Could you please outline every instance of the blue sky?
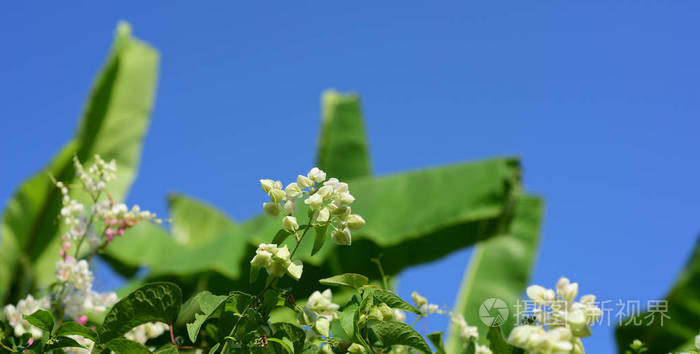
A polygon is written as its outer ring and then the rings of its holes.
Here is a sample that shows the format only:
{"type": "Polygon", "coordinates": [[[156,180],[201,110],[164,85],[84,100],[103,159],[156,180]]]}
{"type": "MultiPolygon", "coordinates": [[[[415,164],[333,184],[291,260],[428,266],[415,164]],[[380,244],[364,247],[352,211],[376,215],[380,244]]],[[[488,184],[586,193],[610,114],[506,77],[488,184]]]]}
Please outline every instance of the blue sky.
{"type": "MultiPolygon", "coordinates": [[[[160,49],[162,62],[156,108],[145,144],[141,169],[128,200],[164,214],[166,193],[178,190],[209,202],[241,221],[257,213],[262,199],[257,179],[274,175],[285,180],[312,167],[319,121],[319,95],[325,88],[358,91],[363,98],[375,173],[382,174],[502,155],[519,155],[523,158],[525,187],[548,200],[541,245],[533,281],[551,287],[561,274],[578,281],[582,292],[608,299],[660,299],[673,282],[691,250],[700,228],[700,165],[698,157],[700,54],[697,44],[699,5],[690,1],[546,2],[394,2],[200,3],[170,1],[101,3],[83,1],[70,4],[5,2],[0,11],[0,120],[0,200],[4,204],[20,182],[43,166],[73,134],[86,94],[106,55],[117,20],[131,21],[135,34],[160,49]],[[282,149],[288,142],[270,140],[270,127],[284,129],[296,148],[282,149]]],[[[438,304],[451,307],[470,253],[462,250],[439,262],[407,271],[400,279],[399,292],[406,297],[414,288],[438,304]]],[[[602,327],[584,342],[590,353],[613,352],[612,328],[602,327]]],[[[426,322],[426,330],[443,329],[447,320],[438,318],[426,322]]]]}

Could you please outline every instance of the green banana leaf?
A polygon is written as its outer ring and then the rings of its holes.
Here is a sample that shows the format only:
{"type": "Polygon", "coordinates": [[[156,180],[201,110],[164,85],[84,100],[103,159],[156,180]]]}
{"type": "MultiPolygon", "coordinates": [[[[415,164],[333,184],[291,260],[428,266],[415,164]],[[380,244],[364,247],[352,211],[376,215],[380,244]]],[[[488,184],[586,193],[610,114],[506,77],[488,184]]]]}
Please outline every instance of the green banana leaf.
{"type": "Polygon", "coordinates": [[[224,231],[234,227],[233,221],[220,211],[205,203],[180,194],[171,194],[168,199],[169,211],[171,219],[171,229],[174,239],[180,244],[190,247],[203,244],[219,235],[224,231]]]}
{"type": "Polygon", "coordinates": [[[646,344],[649,353],[664,353],[684,351],[686,352],[693,348],[692,342],[700,329],[700,238],[699,238],[694,252],[672,288],[665,298],[667,309],[664,313],[668,318],[663,318],[663,326],[661,322],[662,313],[653,313],[647,312],[625,320],[616,328],[616,336],[620,354],[624,353],[634,339],[638,339],[646,344]]]}
{"type": "Polygon", "coordinates": [[[2,263],[0,270],[0,297],[5,301],[16,301],[38,285],[46,285],[53,277],[53,270],[60,246],[56,240],[61,231],[57,218],[60,207],[60,192],[53,187],[49,174],[60,181],[73,182],[74,172],[71,159],[74,155],[89,165],[95,153],[108,160],[115,159],[119,168],[116,180],[110,184],[109,191],[116,201],[124,198],[136,174],[144,135],[147,127],[154,98],[158,64],[158,52],[142,42],[133,38],[128,24],[120,23],[112,50],[103,70],[96,80],[85,108],[76,136],[46,168],[23,184],[10,200],[2,218],[2,244],[0,248],[2,263]]]}
{"type": "Polygon", "coordinates": [[[326,90],[322,96],[322,120],[319,147],[317,158],[318,167],[325,171],[329,177],[334,177],[344,181],[359,177],[369,176],[371,172],[371,167],[367,141],[363,122],[359,97],[355,94],[342,94],[332,90],[326,90]]]}
{"type": "MultiPolygon", "coordinates": [[[[527,286],[534,263],[539,239],[540,226],[543,210],[543,201],[538,197],[526,195],[518,198],[514,219],[507,233],[492,238],[478,244],[474,249],[470,263],[465,274],[455,306],[454,311],[463,315],[469,325],[478,327],[480,343],[485,344],[489,327],[481,321],[479,312],[482,303],[487,299],[496,298],[505,302],[509,310],[509,315],[500,327],[506,336],[517,321],[515,311],[517,302],[527,286]]],[[[458,329],[452,324],[449,333],[447,351],[451,353],[458,353],[463,344],[459,337],[458,329]]]]}

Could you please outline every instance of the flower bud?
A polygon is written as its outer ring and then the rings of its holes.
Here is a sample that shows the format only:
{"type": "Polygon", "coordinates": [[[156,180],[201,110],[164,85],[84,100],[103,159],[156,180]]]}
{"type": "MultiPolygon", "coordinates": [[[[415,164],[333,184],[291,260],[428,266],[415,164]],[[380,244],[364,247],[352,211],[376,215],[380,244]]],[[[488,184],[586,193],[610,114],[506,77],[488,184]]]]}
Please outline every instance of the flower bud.
{"type": "Polygon", "coordinates": [[[285,202],[284,207],[285,213],[288,215],[293,215],[296,211],[296,206],[295,202],[289,200],[285,202]]]}
{"type": "Polygon", "coordinates": [[[304,203],[308,205],[311,210],[317,210],[322,206],[323,202],[322,197],[318,194],[317,193],[312,195],[305,200],[304,199],[304,203]]]}
{"type": "Polygon", "coordinates": [[[335,200],[338,204],[340,206],[347,206],[353,203],[355,199],[350,193],[346,192],[342,193],[340,193],[336,194],[336,196],[335,200]]]}
{"type": "Polygon", "coordinates": [[[261,251],[263,252],[257,252],[257,253],[250,262],[252,266],[262,268],[268,266],[271,260],[272,256],[272,254],[266,251],[261,251]]]}
{"type": "Polygon", "coordinates": [[[320,210],[318,215],[316,219],[316,221],[322,224],[323,224],[327,223],[330,219],[330,213],[328,209],[328,208],[325,207],[320,210]]]}
{"type": "Polygon", "coordinates": [[[411,295],[412,298],[417,307],[420,307],[427,304],[428,303],[427,299],[416,292],[414,290],[411,295]]]}
{"type": "Polygon", "coordinates": [[[274,183],[274,181],[270,179],[260,179],[260,183],[262,188],[265,193],[269,193],[270,190],[273,189],[274,183]]]}
{"type": "Polygon", "coordinates": [[[526,288],[526,292],[529,298],[535,303],[539,305],[542,305],[548,302],[549,295],[548,290],[541,286],[537,285],[533,285],[526,288]]]}
{"type": "Polygon", "coordinates": [[[394,313],[393,309],[389,307],[386,303],[381,303],[378,307],[383,316],[383,320],[393,320],[394,318],[394,313]]]}
{"type": "Polygon", "coordinates": [[[308,178],[315,182],[319,183],[323,182],[326,178],[326,173],[318,168],[316,167],[315,167],[310,170],[308,174],[308,178]]]}
{"type": "Polygon", "coordinates": [[[302,275],[303,269],[303,264],[300,260],[296,260],[293,262],[291,262],[287,268],[287,274],[288,274],[294,279],[298,281],[302,275]]]}
{"type": "Polygon", "coordinates": [[[570,283],[565,286],[564,286],[559,290],[558,288],[558,293],[561,298],[567,301],[573,301],[576,297],[578,293],[578,283],[570,283]]]}
{"type": "Polygon", "coordinates": [[[281,208],[279,204],[278,203],[270,202],[265,202],[267,203],[263,203],[263,208],[266,213],[272,216],[278,216],[281,208]]]}
{"type": "Polygon", "coordinates": [[[300,188],[301,189],[302,189],[313,186],[314,184],[314,182],[310,179],[307,177],[302,175],[298,175],[297,179],[297,183],[300,188]]]}
{"type": "Polygon", "coordinates": [[[366,349],[361,345],[356,343],[352,343],[347,349],[348,353],[353,354],[364,354],[366,353],[366,349]]]}
{"type": "Polygon", "coordinates": [[[360,215],[354,214],[352,214],[348,216],[347,220],[347,224],[349,228],[354,229],[358,229],[364,226],[365,225],[365,221],[360,215]]]}
{"type": "Polygon", "coordinates": [[[383,320],[383,315],[379,308],[375,306],[376,307],[372,307],[368,315],[368,318],[371,319],[380,321],[383,320]]]}
{"type": "Polygon", "coordinates": [[[300,197],[302,194],[301,190],[298,185],[297,183],[290,183],[285,189],[286,194],[288,199],[293,200],[300,197]]]}
{"type": "Polygon", "coordinates": [[[271,200],[276,203],[282,202],[286,198],[286,194],[283,190],[279,189],[274,189],[274,188],[270,190],[268,194],[271,200]]]}
{"type": "Polygon", "coordinates": [[[322,316],[319,316],[314,325],[315,326],[313,326],[317,333],[325,337],[329,337],[330,322],[328,319],[322,316]]]}
{"type": "Polygon", "coordinates": [[[332,230],[331,237],[338,245],[351,245],[351,235],[349,229],[345,228],[341,229],[332,230]]]}
{"type": "Polygon", "coordinates": [[[318,194],[325,199],[329,199],[332,196],[333,192],[333,187],[329,185],[327,185],[322,187],[317,191],[317,195],[318,194]]]}

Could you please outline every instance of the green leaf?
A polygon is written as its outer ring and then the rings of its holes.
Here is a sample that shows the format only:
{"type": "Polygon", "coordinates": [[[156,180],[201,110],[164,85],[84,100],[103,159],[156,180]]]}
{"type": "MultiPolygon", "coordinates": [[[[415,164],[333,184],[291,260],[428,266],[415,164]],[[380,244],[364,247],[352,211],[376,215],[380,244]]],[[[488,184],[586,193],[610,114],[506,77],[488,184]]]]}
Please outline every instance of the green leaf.
{"type": "Polygon", "coordinates": [[[406,302],[398,296],[393,293],[389,291],[379,290],[375,290],[373,294],[374,298],[379,301],[385,303],[390,307],[410,312],[417,314],[421,314],[420,310],[406,302]]]}
{"type": "Polygon", "coordinates": [[[162,282],[148,284],[138,289],[116,303],[106,315],[102,326],[99,331],[99,339],[100,343],[106,343],[115,338],[120,337],[136,326],[149,322],[159,321],[170,325],[174,324],[177,318],[182,301],[182,294],[179,288],[175,284],[162,282]]]}
{"type": "MultiPolygon", "coordinates": [[[[504,333],[509,333],[517,321],[516,314],[516,304],[527,286],[530,278],[530,273],[534,265],[538,242],[542,215],[543,203],[539,198],[531,196],[518,197],[514,219],[506,233],[486,240],[478,244],[472,254],[471,260],[464,277],[454,310],[457,313],[461,313],[469,324],[478,328],[480,341],[483,345],[489,328],[484,324],[479,314],[482,305],[486,300],[495,298],[497,304],[505,303],[508,311],[508,316],[501,325],[504,333]]],[[[452,324],[449,334],[447,346],[448,352],[456,352],[463,344],[458,334],[459,330],[452,324]]]]}
{"type": "Polygon", "coordinates": [[[437,354],[446,354],[446,352],[444,348],[443,337],[443,332],[435,332],[428,334],[427,337],[433,345],[435,347],[436,351],[437,354]]]}
{"type": "Polygon", "coordinates": [[[62,202],[60,192],[54,188],[48,174],[70,185],[75,177],[71,158],[75,155],[89,165],[95,154],[99,154],[108,161],[114,158],[118,166],[117,177],[107,188],[115,201],[123,200],[134,178],[140,157],[140,152],[154,98],[158,64],[158,54],[153,48],[133,38],[127,24],[121,24],[109,57],[103,69],[92,88],[76,136],[45,169],[21,185],[10,200],[2,217],[0,255],[0,298],[12,303],[23,297],[36,286],[45,285],[54,280],[53,268],[59,256],[58,252],[62,246],[57,240],[62,223],[55,222],[62,202]]]}
{"type": "Polygon", "coordinates": [[[508,354],[512,353],[515,348],[509,345],[506,341],[500,328],[498,327],[490,327],[487,334],[487,338],[489,342],[489,348],[495,353],[499,353],[508,354]]]}
{"type": "Polygon", "coordinates": [[[168,343],[155,350],[153,353],[164,354],[178,354],[179,352],[178,348],[173,345],[174,344],[168,343]]]}
{"type": "MultiPolygon", "coordinates": [[[[223,299],[207,295],[203,295],[200,303],[201,313],[195,314],[195,321],[186,325],[189,338],[194,344],[201,329],[201,328],[207,320],[212,319],[219,318],[223,312],[232,313],[231,320],[236,316],[236,321],[239,321],[246,309],[251,305],[255,298],[248,294],[240,292],[233,292],[223,299]]],[[[230,322],[229,325],[233,326],[230,322]]]]}
{"type": "Polygon", "coordinates": [[[427,353],[431,353],[430,348],[423,338],[410,326],[404,323],[396,321],[376,321],[370,320],[368,323],[368,328],[384,346],[401,345],[405,345],[427,353]]]}
{"type": "Polygon", "coordinates": [[[194,314],[195,321],[186,325],[189,338],[192,343],[195,343],[200,329],[203,324],[209,317],[222,303],[228,299],[228,296],[220,296],[214,295],[207,291],[202,291],[193,298],[193,304],[198,305],[199,310],[194,314]]]}
{"type": "Polygon", "coordinates": [[[308,343],[305,343],[302,354],[316,354],[320,353],[320,348],[316,345],[310,342],[306,342],[308,343]]]}
{"type": "Polygon", "coordinates": [[[289,323],[281,322],[270,324],[272,331],[272,335],[277,338],[288,338],[293,344],[294,348],[293,353],[300,353],[303,351],[304,343],[306,336],[304,331],[299,327],[295,325],[289,323]]]}
{"type": "MultiPolygon", "coordinates": [[[[646,344],[649,353],[663,353],[687,351],[687,344],[692,342],[693,338],[698,335],[698,330],[700,326],[700,278],[700,238],[698,238],[694,252],[664,300],[667,305],[666,311],[648,312],[623,320],[616,330],[616,336],[619,352],[623,352],[634,339],[639,339],[646,344]],[[663,318],[663,326],[661,322],[662,314],[669,317],[663,318]]],[[[664,307],[663,303],[658,305],[664,307]]]]}
{"type": "Polygon", "coordinates": [[[78,335],[91,340],[94,342],[97,340],[97,336],[96,332],[89,328],[78,323],[71,321],[67,321],[62,324],[56,331],[55,335],[57,336],[78,335]]]}
{"type": "Polygon", "coordinates": [[[169,209],[172,220],[171,224],[173,236],[178,243],[188,246],[195,246],[205,243],[218,236],[228,229],[235,227],[230,218],[220,211],[205,203],[180,194],[170,194],[168,200],[169,209]]]}
{"type": "Polygon", "coordinates": [[[150,352],[146,347],[141,344],[127,339],[122,337],[117,338],[113,339],[103,345],[117,354],[123,354],[121,353],[130,354],[145,354],[150,352]]]}
{"type": "Polygon", "coordinates": [[[276,233],[271,242],[273,244],[281,245],[288,237],[292,234],[282,229],[276,233]]]}
{"type": "Polygon", "coordinates": [[[38,310],[32,314],[28,316],[23,316],[25,320],[34,326],[42,330],[50,333],[53,331],[54,323],[54,319],[50,312],[43,310],[38,310]]]}
{"type": "Polygon", "coordinates": [[[327,173],[328,178],[335,177],[343,181],[371,175],[371,171],[368,147],[361,110],[359,97],[355,94],[342,94],[332,90],[327,90],[322,97],[322,122],[319,149],[317,158],[318,166],[327,173]]]}
{"type": "Polygon", "coordinates": [[[75,340],[69,337],[60,336],[52,338],[45,346],[44,350],[48,352],[56,349],[73,347],[74,348],[86,348],[80,344],[75,340]]]}
{"type": "Polygon", "coordinates": [[[330,286],[345,286],[357,289],[367,284],[369,279],[363,275],[359,274],[351,273],[347,273],[345,274],[339,275],[319,280],[319,283],[330,286]]]}
{"type": "Polygon", "coordinates": [[[181,306],[176,323],[180,325],[189,322],[195,318],[195,314],[207,311],[212,311],[220,302],[225,300],[228,296],[224,295],[215,295],[210,292],[205,290],[197,294],[189,299],[181,306]]]}
{"type": "Polygon", "coordinates": [[[355,313],[358,311],[359,305],[354,303],[348,305],[340,312],[339,317],[339,321],[342,328],[347,335],[352,339],[355,334],[355,330],[354,321],[355,313]]]}
{"type": "Polygon", "coordinates": [[[323,246],[326,240],[326,234],[328,226],[328,224],[327,224],[320,226],[316,226],[314,227],[315,235],[313,248],[311,254],[312,256],[316,254],[323,246]]]}

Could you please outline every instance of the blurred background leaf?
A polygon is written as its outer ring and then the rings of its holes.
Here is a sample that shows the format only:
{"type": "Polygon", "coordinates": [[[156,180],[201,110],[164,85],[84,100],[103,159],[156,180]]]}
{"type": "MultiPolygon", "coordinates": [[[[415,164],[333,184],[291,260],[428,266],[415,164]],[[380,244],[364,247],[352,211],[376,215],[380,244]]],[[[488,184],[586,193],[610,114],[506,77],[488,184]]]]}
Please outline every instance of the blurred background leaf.
{"type": "Polygon", "coordinates": [[[47,167],[22,185],[10,200],[2,218],[2,244],[0,248],[0,255],[3,265],[0,269],[0,297],[6,302],[15,302],[37,286],[44,285],[51,281],[61,245],[56,240],[61,231],[57,216],[60,209],[60,192],[53,187],[49,174],[69,184],[74,183],[74,171],[71,159],[75,155],[86,164],[90,164],[94,155],[98,154],[108,161],[114,158],[119,168],[116,181],[110,185],[109,192],[116,201],[123,200],[136,174],[143,141],[154,99],[158,65],[158,53],[148,45],[132,37],[130,26],[120,22],[110,54],[90,93],[76,136],[47,167]]]}

